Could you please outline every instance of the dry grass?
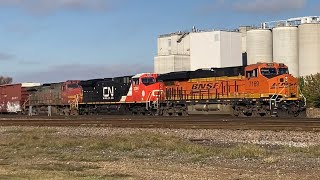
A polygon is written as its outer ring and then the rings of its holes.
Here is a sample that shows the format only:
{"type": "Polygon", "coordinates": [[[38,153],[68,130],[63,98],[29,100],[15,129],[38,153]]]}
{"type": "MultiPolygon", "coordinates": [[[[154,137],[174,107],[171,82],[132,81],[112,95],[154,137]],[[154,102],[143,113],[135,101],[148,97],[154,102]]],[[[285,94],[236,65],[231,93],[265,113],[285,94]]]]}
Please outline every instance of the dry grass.
{"type": "Polygon", "coordinates": [[[320,146],[310,146],[308,147],[286,147],[284,148],[286,152],[291,153],[295,153],[295,154],[299,153],[300,154],[304,154],[309,157],[320,157],[320,146]]]}
{"type": "Polygon", "coordinates": [[[278,162],[279,162],[280,158],[280,157],[272,155],[272,156],[267,157],[263,159],[263,162],[267,164],[274,164],[278,162]]]}
{"type": "Polygon", "coordinates": [[[0,138],[0,179],[121,179],[132,178],[131,174],[104,174],[98,162],[112,162],[121,160],[127,158],[134,160],[153,159],[168,159],[185,163],[205,163],[213,157],[218,157],[230,159],[235,159],[250,158],[259,159],[264,163],[270,164],[277,163],[280,158],[279,151],[284,153],[299,154],[315,157],[320,157],[320,147],[296,148],[283,147],[273,152],[269,149],[255,145],[242,144],[224,147],[209,146],[201,144],[196,144],[182,138],[159,134],[142,133],[127,135],[114,135],[106,137],[70,137],[59,135],[55,130],[44,130],[38,129],[27,131],[19,129],[5,132],[0,138]]]}

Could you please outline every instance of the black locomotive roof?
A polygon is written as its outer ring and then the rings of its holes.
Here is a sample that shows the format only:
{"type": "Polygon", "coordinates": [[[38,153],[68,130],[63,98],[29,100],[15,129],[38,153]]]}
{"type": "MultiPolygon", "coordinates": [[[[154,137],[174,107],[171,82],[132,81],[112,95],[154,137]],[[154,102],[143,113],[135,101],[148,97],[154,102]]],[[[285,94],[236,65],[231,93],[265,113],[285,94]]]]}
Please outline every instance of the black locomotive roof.
{"type": "MultiPolygon", "coordinates": [[[[129,78],[129,79],[133,76],[131,75],[129,76],[124,76],[111,78],[95,79],[94,79],[82,81],[81,80],[79,84],[83,87],[90,87],[94,86],[99,83],[109,82],[111,81],[117,83],[125,83],[125,78],[126,79],[129,78]]],[[[126,82],[128,83],[131,81],[129,80],[127,81],[126,82]]]]}
{"type": "Polygon", "coordinates": [[[80,81],[79,85],[83,87],[88,87],[95,86],[96,83],[100,81],[103,81],[105,79],[92,79],[90,80],[80,81]]]}
{"type": "Polygon", "coordinates": [[[217,68],[203,69],[199,69],[195,71],[189,71],[173,72],[159,75],[158,77],[158,81],[164,81],[162,82],[169,81],[180,81],[192,79],[197,78],[219,77],[226,76],[233,76],[244,75],[244,66],[237,66],[235,67],[217,68]]]}

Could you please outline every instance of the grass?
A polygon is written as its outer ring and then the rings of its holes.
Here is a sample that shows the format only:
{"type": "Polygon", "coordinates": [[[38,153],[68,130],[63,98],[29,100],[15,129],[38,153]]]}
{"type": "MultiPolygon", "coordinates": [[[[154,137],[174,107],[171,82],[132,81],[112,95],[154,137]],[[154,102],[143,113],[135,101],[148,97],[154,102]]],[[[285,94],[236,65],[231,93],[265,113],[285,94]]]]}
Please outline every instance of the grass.
{"type": "Polygon", "coordinates": [[[320,157],[320,146],[316,146],[305,148],[282,147],[272,150],[262,146],[247,144],[239,144],[228,146],[210,146],[202,144],[197,144],[182,138],[173,136],[151,133],[142,133],[123,135],[118,134],[105,137],[96,136],[94,137],[70,137],[57,134],[55,130],[45,129],[46,130],[37,129],[27,131],[20,129],[6,131],[4,136],[0,136],[1,147],[0,150],[0,179],[42,179],[44,174],[47,176],[43,179],[121,179],[132,178],[131,174],[122,174],[117,172],[109,174],[104,174],[100,171],[101,167],[95,164],[102,162],[116,162],[126,158],[134,160],[156,159],[167,159],[184,163],[205,163],[213,157],[217,157],[229,159],[241,159],[243,158],[260,159],[262,163],[271,164],[277,163],[281,158],[281,154],[297,154],[309,157],[320,157]]]}
{"type": "Polygon", "coordinates": [[[286,152],[290,153],[299,154],[304,154],[308,156],[309,157],[320,157],[320,146],[310,146],[308,147],[286,147],[284,148],[286,152]]]}
{"type": "Polygon", "coordinates": [[[279,162],[280,158],[280,157],[272,155],[272,156],[267,157],[263,159],[263,162],[267,164],[274,164],[278,162],[279,162]]]}
{"type": "Polygon", "coordinates": [[[73,171],[81,171],[93,169],[97,169],[101,168],[99,166],[89,165],[81,165],[67,164],[57,163],[53,163],[51,164],[35,164],[31,165],[28,167],[26,168],[33,170],[50,171],[68,171],[66,172],[73,171]]]}

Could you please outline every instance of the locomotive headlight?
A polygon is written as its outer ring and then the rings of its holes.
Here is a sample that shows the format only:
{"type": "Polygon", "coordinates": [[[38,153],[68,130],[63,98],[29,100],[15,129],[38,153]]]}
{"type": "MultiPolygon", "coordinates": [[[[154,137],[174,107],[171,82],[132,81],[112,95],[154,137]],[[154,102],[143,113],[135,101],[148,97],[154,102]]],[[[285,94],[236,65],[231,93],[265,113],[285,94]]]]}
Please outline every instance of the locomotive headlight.
{"type": "Polygon", "coordinates": [[[288,77],[285,77],[285,82],[288,82],[288,77]]]}

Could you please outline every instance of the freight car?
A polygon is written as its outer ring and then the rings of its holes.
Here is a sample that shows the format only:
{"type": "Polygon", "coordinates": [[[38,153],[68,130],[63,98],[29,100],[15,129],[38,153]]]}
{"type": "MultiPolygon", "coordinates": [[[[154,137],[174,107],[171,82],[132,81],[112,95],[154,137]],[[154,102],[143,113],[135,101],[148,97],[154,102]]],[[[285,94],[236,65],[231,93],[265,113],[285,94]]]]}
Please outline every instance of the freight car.
{"type": "Polygon", "coordinates": [[[32,115],[48,114],[51,115],[78,115],[78,105],[82,100],[82,89],[79,85],[79,81],[65,81],[67,82],[56,83],[44,84],[40,86],[36,87],[28,88],[27,91],[28,97],[25,103],[26,108],[25,109],[25,113],[32,115]]]}
{"type": "Polygon", "coordinates": [[[305,106],[302,95],[299,93],[298,80],[289,74],[287,65],[274,63],[260,63],[243,67],[215,68],[186,72],[177,72],[161,75],[157,79],[165,84],[163,103],[161,103],[160,114],[168,116],[171,115],[184,115],[188,111],[200,111],[205,112],[226,111],[228,108],[232,115],[245,117],[252,116],[298,116],[305,110],[305,106]]]}
{"type": "Polygon", "coordinates": [[[18,84],[11,84],[1,85],[0,88],[0,113],[10,113],[19,114],[23,113],[26,105],[26,101],[28,97],[27,88],[31,87],[40,86],[40,84],[38,83],[22,83],[18,84]]]}

